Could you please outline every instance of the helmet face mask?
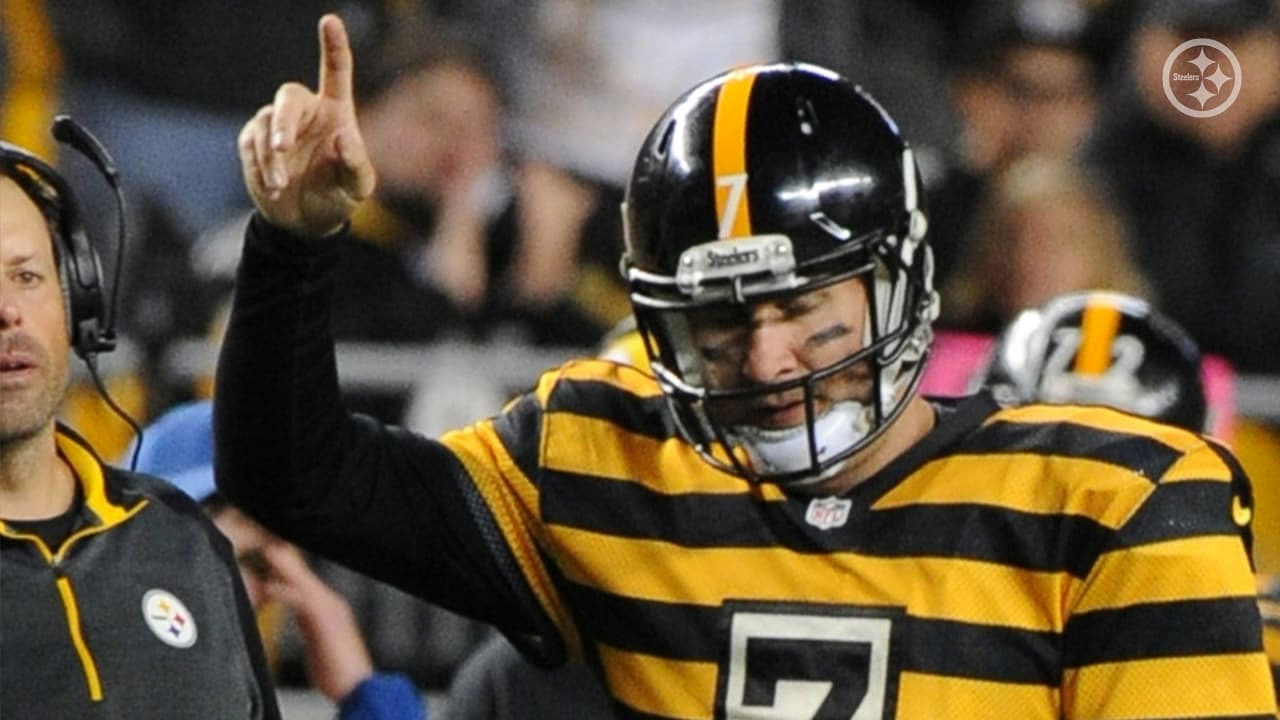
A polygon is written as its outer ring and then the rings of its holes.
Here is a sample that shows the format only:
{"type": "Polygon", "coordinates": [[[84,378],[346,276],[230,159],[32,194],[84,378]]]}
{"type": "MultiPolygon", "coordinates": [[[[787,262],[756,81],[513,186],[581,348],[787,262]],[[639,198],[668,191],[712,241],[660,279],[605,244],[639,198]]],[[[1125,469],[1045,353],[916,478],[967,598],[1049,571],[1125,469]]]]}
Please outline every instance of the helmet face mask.
{"type": "Polygon", "coordinates": [[[1078,292],[1057,296],[1038,308],[1024,310],[1002,332],[978,380],[1006,404],[1032,403],[1105,405],[1200,432],[1207,428],[1207,404],[1201,372],[1200,354],[1193,340],[1179,327],[1138,298],[1114,292],[1078,292]]]}
{"type": "Polygon", "coordinates": [[[641,149],[623,207],[627,252],[624,263],[638,326],[681,433],[715,466],[743,477],[800,486],[828,478],[883,432],[904,407],[918,382],[937,310],[923,213],[918,207],[918,177],[911,152],[886,114],[869,97],[839,77],[813,66],[787,64],[753,67],[719,76],[688,92],[661,118],[641,149]],[[779,374],[745,372],[757,352],[791,353],[796,365],[779,374]]]}

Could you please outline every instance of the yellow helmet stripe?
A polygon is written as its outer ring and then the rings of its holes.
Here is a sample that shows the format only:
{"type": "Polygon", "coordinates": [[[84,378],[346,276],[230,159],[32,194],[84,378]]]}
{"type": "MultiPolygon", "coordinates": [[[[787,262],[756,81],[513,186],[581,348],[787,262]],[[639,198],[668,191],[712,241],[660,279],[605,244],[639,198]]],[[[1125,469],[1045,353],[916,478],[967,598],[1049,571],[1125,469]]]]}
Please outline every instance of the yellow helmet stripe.
{"type": "Polygon", "coordinates": [[[1111,365],[1111,347],[1120,325],[1121,315],[1119,308],[1112,303],[1091,298],[1084,308],[1081,324],[1081,344],[1075,360],[1075,372],[1086,375],[1101,375],[1111,365]]]}
{"type": "Polygon", "coordinates": [[[751,90],[757,74],[755,69],[744,69],[731,74],[720,87],[716,106],[713,133],[713,181],[720,238],[748,236],[752,234],[747,187],[747,173],[745,152],[746,138],[745,132],[751,90]]]}

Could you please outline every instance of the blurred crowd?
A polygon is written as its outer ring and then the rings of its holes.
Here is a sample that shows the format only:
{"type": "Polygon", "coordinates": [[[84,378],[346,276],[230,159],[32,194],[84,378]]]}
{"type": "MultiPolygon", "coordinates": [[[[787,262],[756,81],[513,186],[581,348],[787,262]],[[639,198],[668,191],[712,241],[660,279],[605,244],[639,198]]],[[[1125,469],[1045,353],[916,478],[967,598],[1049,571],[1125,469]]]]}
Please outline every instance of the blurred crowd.
{"type": "MultiPolygon", "coordinates": [[[[1280,0],[585,0],[302,0],[264,5],[232,0],[5,0],[0,5],[0,135],[60,163],[85,205],[89,233],[104,260],[114,263],[114,213],[110,194],[88,165],[58,155],[47,130],[54,112],[69,112],[98,135],[115,156],[130,204],[118,330],[135,352],[129,367],[111,379],[120,400],[141,420],[209,392],[208,374],[174,371],[175,341],[199,339],[215,348],[249,210],[234,146],[240,127],[286,81],[314,78],[315,20],[326,10],[340,13],[353,37],[360,127],[379,175],[378,194],[355,215],[337,291],[334,337],[353,343],[468,343],[511,355],[532,347],[593,349],[629,312],[619,272],[621,190],[643,133],[671,99],[688,86],[729,66],[778,59],[814,61],[852,77],[879,99],[913,143],[924,175],[944,330],[994,334],[1020,311],[1067,291],[1105,287],[1145,298],[1188,330],[1201,349],[1243,374],[1280,375],[1280,0]]],[[[321,568],[358,611],[377,664],[405,671],[423,688],[440,690],[487,631],[334,568],[321,568]]],[[[353,387],[350,403],[387,420],[403,421],[413,404],[408,387],[353,387]]],[[[1238,432],[1244,462],[1275,468],[1276,429],[1255,421],[1238,432]]],[[[106,457],[126,447],[129,430],[104,416],[96,439],[93,422],[78,422],[106,457]]],[[[284,682],[306,682],[293,657],[288,630],[276,634],[274,653],[284,682]]],[[[94,401],[81,399],[80,414],[98,413],[94,401]]]]}

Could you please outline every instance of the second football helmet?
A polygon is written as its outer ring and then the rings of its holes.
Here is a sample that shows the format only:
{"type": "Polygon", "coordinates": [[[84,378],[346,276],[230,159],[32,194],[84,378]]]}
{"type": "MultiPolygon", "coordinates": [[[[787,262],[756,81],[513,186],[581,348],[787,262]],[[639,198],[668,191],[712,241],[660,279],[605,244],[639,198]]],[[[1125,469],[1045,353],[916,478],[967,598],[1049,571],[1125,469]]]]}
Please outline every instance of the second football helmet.
{"type": "Polygon", "coordinates": [[[1200,432],[1207,428],[1207,406],[1198,347],[1182,328],[1140,298],[1113,292],[1077,292],[1055,297],[1037,309],[1024,310],[1003,330],[979,379],[981,384],[990,388],[1003,403],[1018,404],[1033,402],[1107,405],[1200,432]]]}
{"type": "Polygon", "coordinates": [[[919,381],[938,309],[916,163],[893,121],[869,95],[836,74],[813,65],[782,63],[735,70],[719,75],[685,93],[659,119],[642,146],[628,184],[623,208],[626,252],[623,261],[635,315],[651,361],[683,435],[715,466],[751,479],[803,486],[829,476],[882,432],[902,410],[919,381]],[[694,319],[711,312],[750,321],[744,310],[757,303],[798,297],[852,278],[862,280],[868,307],[858,348],[826,366],[775,382],[742,382],[727,387],[715,380],[690,328],[694,319]],[[737,421],[717,409],[733,403],[751,403],[784,393],[803,397],[804,422],[792,427],[769,429],[737,421]],[[870,389],[857,398],[823,398],[822,383],[857,370],[869,380],[870,389]]]}

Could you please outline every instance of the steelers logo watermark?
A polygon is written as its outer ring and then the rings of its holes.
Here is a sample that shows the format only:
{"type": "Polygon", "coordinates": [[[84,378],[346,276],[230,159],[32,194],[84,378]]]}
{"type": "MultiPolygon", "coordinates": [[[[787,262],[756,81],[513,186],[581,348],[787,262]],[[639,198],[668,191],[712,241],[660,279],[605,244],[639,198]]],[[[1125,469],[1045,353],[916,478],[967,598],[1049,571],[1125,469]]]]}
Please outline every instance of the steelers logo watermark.
{"type": "Polygon", "coordinates": [[[1164,92],[1170,103],[1182,113],[1192,117],[1203,118],[1213,117],[1227,110],[1239,96],[1242,80],[1241,65],[1232,51],[1223,43],[1207,38],[1196,38],[1184,42],[1172,51],[1165,61],[1162,76],[1164,92]]]}
{"type": "Polygon", "coordinates": [[[171,646],[178,648],[189,648],[197,641],[197,627],[194,619],[184,604],[170,592],[160,589],[151,589],[144,594],[142,602],[142,612],[144,620],[151,631],[162,641],[171,646]]]}

